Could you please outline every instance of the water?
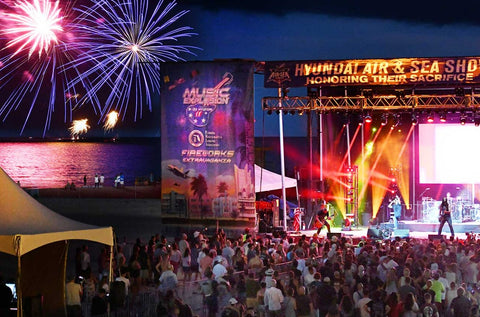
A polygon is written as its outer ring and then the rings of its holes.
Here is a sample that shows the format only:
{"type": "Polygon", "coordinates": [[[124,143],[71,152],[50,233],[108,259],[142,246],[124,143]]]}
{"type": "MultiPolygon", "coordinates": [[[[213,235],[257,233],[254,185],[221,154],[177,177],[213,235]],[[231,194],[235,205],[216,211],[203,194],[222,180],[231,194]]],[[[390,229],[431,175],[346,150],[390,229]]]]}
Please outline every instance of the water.
{"type": "Polygon", "coordinates": [[[152,172],[155,179],[159,179],[161,170],[160,141],[156,139],[147,141],[124,143],[80,142],[4,142],[0,143],[0,167],[15,181],[19,181],[22,187],[49,188],[59,188],[64,187],[66,183],[74,181],[77,186],[83,185],[83,177],[87,174],[87,185],[94,186],[94,175],[104,173],[106,186],[113,186],[115,176],[120,173],[125,173],[125,185],[133,185],[136,178],[148,178],[152,172]]]}

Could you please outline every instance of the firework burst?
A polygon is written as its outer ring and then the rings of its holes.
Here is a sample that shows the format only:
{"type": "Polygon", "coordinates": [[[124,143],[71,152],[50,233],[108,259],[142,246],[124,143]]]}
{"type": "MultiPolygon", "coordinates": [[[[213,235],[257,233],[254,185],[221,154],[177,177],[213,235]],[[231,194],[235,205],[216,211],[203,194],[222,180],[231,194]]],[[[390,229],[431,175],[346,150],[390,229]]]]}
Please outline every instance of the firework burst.
{"type": "Polygon", "coordinates": [[[106,119],[104,126],[104,130],[107,131],[108,131],[114,128],[117,123],[119,116],[118,112],[116,111],[111,111],[111,112],[107,114],[106,119]]]}
{"type": "Polygon", "coordinates": [[[70,128],[69,129],[72,138],[75,138],[82,134],[84,134],[88,132],[88,130],[90,127],[88,124],[88,119],[80,119],[78,120],[73,120],[70,128]]]}
{"type": "Polygon", "coordinates": [[[34,51],[38,50],[39,55],[43,53],[48,54],[49,50],[51,46],[58,43],[58,33],[63,31],[61,23],[63,19],[58,0],[54,3],[47,1],[34,0],[33,2],[19,1],[14,5],[14,11],[4,13],[4,19],[11,24],[4,29],[3,34],[12,39],[7,43],[6,48],[17,47],[17,50],[12,54],[15,55],[25,49],[28,49],[28,56],[30,57],[34,51]]]}
{"type": "Polygon", "coordinates": [[[72,35],[72,25],[67,23],[68,17],[72,12],[72,7],[66,4],[60,8],[59,1],[54,2],[46,0],[0,1],[0,8],[0,48],[0,89],[9,93],[0,95],[0,118],[4,121],[16,111],[20,111],[25,118],[20,134],[22,134],[28,122],[33,118],[44,118],[43,137],[50,127],[55,107],[61,105],[64,111],[63,122],[72,121],[72,110],[77,101],[67,96],[77,96],[76,87],[69,86],[70,91],[67,92],[67,84],[71,78],[76,77],[76,71],[68,74],[62,65],[75,59],[71,51],[66,50],[67,44],[72,35]]]}
{"type": "Polygon", "coordinates": [[[114,108],[119,112],[123,121],[130,106],[134,121],[142,117],[144,104],[152,111],[152,96],[160,92],[160,62],[184,60],[180,54],[185,53],[193,54],[192,51],[195,47],[179,45],[178,40],[184,37],[190,37],[195,34],[190,32],[191,28],[186,26],[176,28],[172,25],[189,11],[184,10],[175,13],[174,9],[176,5],[175,1],[166,4],[160,0],[154,8],[149,8],[149,0],[125,1],[116,2],[104,0],[100,0],[93,7],[83,7],[79,9],[82,25],[79,39],[76,43],[75,49],[79,49],[84,53],[70,65],[88,65],[95,61],[94,67],[85,67],[86,71],[82,72],[71,84],[75,85],[81,82],[89,82],[88,90],[80,103],[88,102],[109,105],[102,109],[101,119],[114,108]]]}

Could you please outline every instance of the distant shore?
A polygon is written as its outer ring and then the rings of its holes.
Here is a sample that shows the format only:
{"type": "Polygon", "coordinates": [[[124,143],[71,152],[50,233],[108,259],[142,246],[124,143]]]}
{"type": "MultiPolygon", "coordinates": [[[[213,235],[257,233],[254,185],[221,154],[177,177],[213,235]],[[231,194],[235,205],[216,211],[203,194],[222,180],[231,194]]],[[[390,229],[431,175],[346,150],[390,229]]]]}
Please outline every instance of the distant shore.
{"type": "Polygon", "coordinates": [[[94,186],[77,186],[74,190],[62,188],[25,188],[25,190],[35,197],[66,198],[105,198],[112,199],[110,198],[133,199],[161,199],[161,187],[159,183],[155,185],[127,186],[120,188],[116,188],[112,186],[104,186],[96,189],[94,186]]]}

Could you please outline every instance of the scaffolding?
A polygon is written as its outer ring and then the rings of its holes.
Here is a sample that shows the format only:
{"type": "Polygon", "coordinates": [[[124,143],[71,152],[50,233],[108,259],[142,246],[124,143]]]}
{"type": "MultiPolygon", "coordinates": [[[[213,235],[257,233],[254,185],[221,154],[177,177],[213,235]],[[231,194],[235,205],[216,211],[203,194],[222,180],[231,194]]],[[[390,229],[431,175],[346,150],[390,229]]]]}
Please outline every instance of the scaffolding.
{"type": "Polygon", "coordinates": [[[354,165],[350,166],[345,166],[344,171],[344,180],[346,185],[344,189],[345,208],[346,207],[345,213],[345,217],[349,219],[352,223],[354,227],[358,227],[359,223],[358,218],[358,166],[354,165]]]}

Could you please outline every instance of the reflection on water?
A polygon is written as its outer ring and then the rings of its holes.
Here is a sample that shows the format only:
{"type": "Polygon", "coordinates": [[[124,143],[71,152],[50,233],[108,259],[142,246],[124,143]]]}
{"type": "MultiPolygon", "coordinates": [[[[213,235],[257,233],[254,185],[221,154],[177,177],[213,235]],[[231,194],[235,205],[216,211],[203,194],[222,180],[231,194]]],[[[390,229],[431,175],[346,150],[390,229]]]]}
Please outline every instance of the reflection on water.
{"type": "Polygon", "coordinates": [[[126,185],[133,185],[136,177],[148,177],[152,172],[157,179],[160,174],[160,142],[154,139],[150,142],[143,142],[139,144],[109,143],[63,142],[6,142],[0,143],[0,165],[14,181],[20,181],[21,187],[55,188],[62,187],[68,182],[74,181],[77,186],[83,184],[83,177],[87,174],[87,185],[93,186],[95,174],[105,174],[105,186],[112,186],[115,176],[120,173],[125,173],[126,185]]]}

